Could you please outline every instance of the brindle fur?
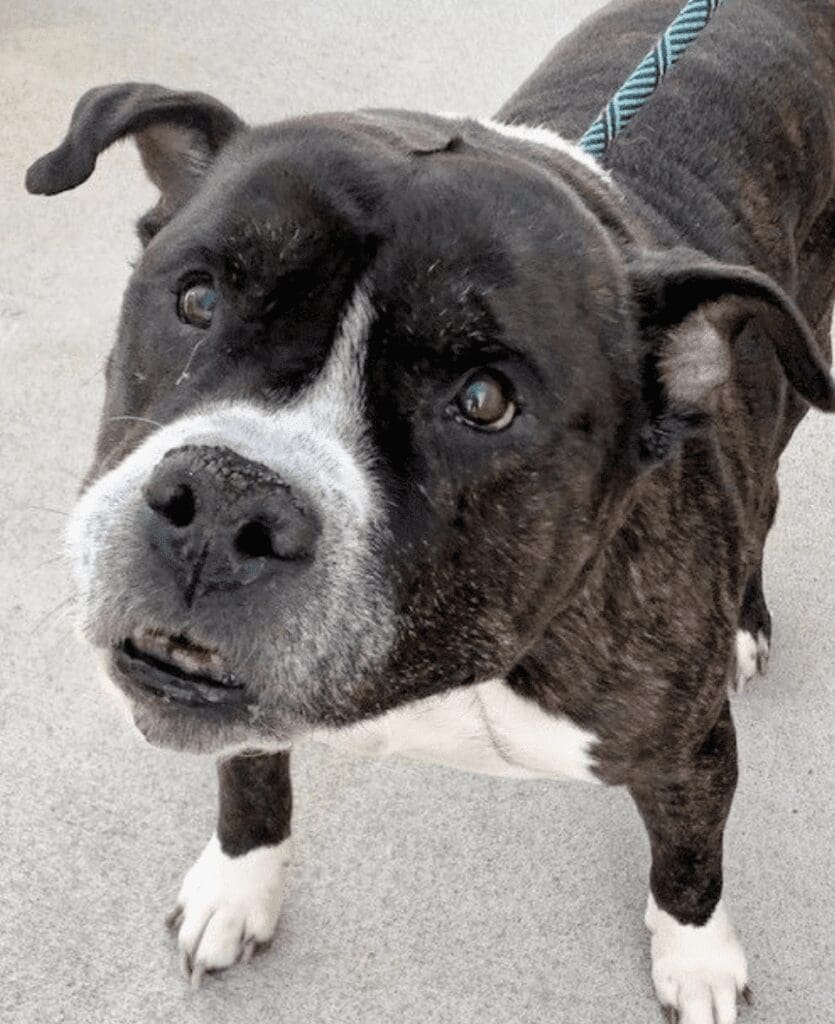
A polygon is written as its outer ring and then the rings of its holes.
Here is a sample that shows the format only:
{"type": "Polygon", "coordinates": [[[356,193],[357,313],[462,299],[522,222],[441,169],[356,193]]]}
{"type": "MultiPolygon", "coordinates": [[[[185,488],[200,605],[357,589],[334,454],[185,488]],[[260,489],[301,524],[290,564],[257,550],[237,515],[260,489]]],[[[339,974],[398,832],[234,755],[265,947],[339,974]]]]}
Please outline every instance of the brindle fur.
{"type": "Polygon", "coordinates": [[[290,777],[290,753],[263,754],[254,751],[218,762],[219,802],[217,833],[221,848],[228,856],[240,856],[259,846],[276,844],[289,837],[292,809],[292,795],[290,777]]]}
{"type": "MultiPolygon", "coordinates": [[[[777,503],[776,461],[806,408],[786,387],[776,361],[762,359],[767,343],[754,323],[736,341],[734,386],[721,390],[717,438],[689,440],[681,458],[645,478],[628,515],[572,602],[546,628],[542,638],[508,675],[514,687],[598,734],[598,772],[609,783],[627,785],[647,826],[653,854],[651,884],[657,903],[685,924],[706,922],[721,894],[723,830],[736,782],[736,744],[726,693],[729,653],[737,626],[771,636],[770,616],[761,590],[762,549],[777,503]]],[[[835,277],[835,217],[833,141],[835,134],[835,32],[830,4],[741,3],[730,4],[603,160],[627,197],[627,211],[613,209],[593,176],[580,173],[583,195],[620,244],[686,244],[725,261],[756,266],[776,278],[799,302],[828,358],[835,277]],[[758,16],[781,45],[767,68],[754,52],[760,37],[749,26],[758,16]],[[736,140],[718,154],[716,138],[736,140]]],[[[552,127],[575,138],[681,5],[677,0],[650,5],[640,1],[612,5],[564,41],[498,114],[503,121],[552,127]]],[[[555,154],[548,161],[566,177],[579,175],[555,154]]],[[[462,539],[472,524],[462,509],[462,539]]]]}
{"type": "MultiPolygon", "coordinates": [[[[704,924],[721,894],[722,835],[736,780],[735,738],[726,692],[736,626],[768,628],[761,579],[762,547],[775,511],[777,459],[807,407],[787,383],[762,320],[743,315],[734,323],[732,378],[702,406],[674,408],[659,381],[657,359],[675,319],[642,317],[639,278],[650,250],[685,249],[767,273],[793,297],[828,360],[835,275],[835,26],[831,1],[738,0],[724,7],[605,157],[617,194],[568,157],[497,136],[474,123],[387,111],[303,119],[243,136],[235,115],[205,98],[195,101],[200,117],[176,123],[205,134],[204,160],[217,162],[202,211],[224,209],[223,170],[239,172],[253,153],[275,153],[243,199],[257,223],[276,171],[290,165],[278,205],[311,227],[309,253],[290,263],[300,300],[258,320],[262,284],[280,271],[259,237],[237,238],[233,251],[257,262],[255,293],[239,294],[240,331],[227,349],[204,350],[183,388],[169,387],[179,370],[166,347],[148,347],[143,295],[155,285],[140,269],[127,295],[121,340],[109,367],[106,415],[148,416],[167,423],[202,398],[258,394],[266,401],[316,375],[351,285],[373,265],[378,316],[369,340],[368,415],[392,512],[385,553],[403,626],[385,662],[352,683],[330,679],[309,726],[347,723],[432,693],[504,674],[515,689],[596,734],[595,769],[604,782],[628,786],[648,827],[653,853],[651,887],[659,906],[683,923],[704,924]],[[517,431],[518,447],[499,438],[484,461],[484,438],[461,436],[453,449],[430,423],[429,392],[505,331],[524,340],[547,366],[550,412],[539,432],[517,431]],[[313,208],[299,183],[306,175],[333,193],[331,204],[313,208]],[[492,231],[497,196],[513,210],[500,241],[492,231]],[[505,156],[517,182],[510,198],[499,189],[505,156]],[[443,276],[421,288],[439,251],[446,259],[443,276]],[[287,342],[281,349],[263,343],[277,324],[287,342]],[[483,290],[462,287],[474,272],[483,290]],[[388,237],[407,238],[409,245],[385,246],[388,237]]],[[[680,0],[628,0],[610,5],[565,40],[499,112],[504,121],[550,127],[576,139],[680,6],[680,0]]],[[[225,851],[235,854],[287,835],[291,788],[285,753],[222,764],[220,832],[225,851]]],[[[147,429],[104,419],[93,480],[138,445],[147,429]]],[[[42,192],[74,186],[92,166],[88,153],[66,173],[54,154],[34,170],[30,184],[42,192]]],[[[184,190],[198,190],[197,176],[177,182],[140,228],[146,244],[177,214],[184,190]]],[[[145,139],[143,155],[154,176],[160,153],[145,139]]],[[[104,146],[85,128],[75,146],[104,146]]],[[[781,322],[785,334],[801,329],[793,312],[781,322]]],[[[216,615],[218,641],[237,649],[216,615]]]]}

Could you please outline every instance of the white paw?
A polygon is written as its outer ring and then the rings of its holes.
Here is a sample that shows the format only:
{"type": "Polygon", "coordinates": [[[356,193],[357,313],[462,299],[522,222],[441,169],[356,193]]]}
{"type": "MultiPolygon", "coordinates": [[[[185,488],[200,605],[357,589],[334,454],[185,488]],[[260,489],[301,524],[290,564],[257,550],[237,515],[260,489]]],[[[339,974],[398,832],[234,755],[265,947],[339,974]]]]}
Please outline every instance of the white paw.
{"type": "Polygon", "coordinates": [[[767,671],[770,649],[769,640],[763,632],[759,631],[756,637],[750,632],[746,630],[738,629],[736,635],[736,659],[735,688],[738,693],[743,692],[745,685],[758,675],[765,675],[767,671]]]}
{"type": "Polygon", "coordinates": [[[710,920],[703,926],[683,925],[657,906],[650,893],[645,921],[651,933],[652,975],[657,996],[668,1013],[668,1019],[683,1024],[735,1024],[737,1017],[737,1000],[740,995],[750,1002],[746,957],[722,902],[717,905],[710,920]]]}
{"type": "Polygon", "coordinates": [[[246,962],[259,947],[269,942],[275,931],[283,895],[284,881],[290,853],[290,839],[273,846],[260,846],[241,856],[233,857],[222,852],[217,836],[213,835],[199,858],[186,874],[174,910],[168,917],[169,928],[177,929],[182,970],[194,987],[198,986],[206,972],[223,969],[239,961],[246,962]]]}

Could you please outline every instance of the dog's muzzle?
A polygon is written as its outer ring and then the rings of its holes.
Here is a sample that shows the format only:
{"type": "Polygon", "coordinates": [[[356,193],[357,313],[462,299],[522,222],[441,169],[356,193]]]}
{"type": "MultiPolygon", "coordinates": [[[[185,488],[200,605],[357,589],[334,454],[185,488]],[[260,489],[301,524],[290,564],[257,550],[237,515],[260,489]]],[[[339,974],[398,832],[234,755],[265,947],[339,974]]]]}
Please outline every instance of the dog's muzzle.
{"type": "MultiPolygon", "coordinates": [[[[211,603],[214,595],[249,588],[244,600],[251,601],[253,585],[280,587],[287,581],[279,578],[313,559],[320,530],[317,516],[276,472],[227,448],[204,445],[187,445],[167,451],[142,487],[144,544],[189,609],[196,600],[211,603]]],[[[219,650],[183,633],[169,634],[156,629],[138,629],[122,640],[113,651],[114,667],[122,676],[162,699],[189,706],[244,707],[254,700],[219,650]]]]}

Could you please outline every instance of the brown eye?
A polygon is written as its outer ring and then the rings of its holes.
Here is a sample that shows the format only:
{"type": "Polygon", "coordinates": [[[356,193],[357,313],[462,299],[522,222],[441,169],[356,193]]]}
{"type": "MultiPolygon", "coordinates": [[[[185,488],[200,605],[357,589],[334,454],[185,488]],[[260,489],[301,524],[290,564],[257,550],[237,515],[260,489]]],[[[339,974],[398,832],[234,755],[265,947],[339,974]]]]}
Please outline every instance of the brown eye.
{"type": "Polygon", "coordinates": [[[502,430],[512,422],[516,412],[516,405],[509,395],[509,385],[505,380],[491,373],[480,371],[469,379],[457,396],[457,407],[459,414],[468,425],[491,431],[502,430]]]}
{"type": "Polygon", "coordinates": [[[217,291],[209,284],[204,282],[194,284],[181,291],[178,297],[178,314],[183,321],[201,329],[207,328],[211,323],[214,309],[217,302],[217,291]]]}

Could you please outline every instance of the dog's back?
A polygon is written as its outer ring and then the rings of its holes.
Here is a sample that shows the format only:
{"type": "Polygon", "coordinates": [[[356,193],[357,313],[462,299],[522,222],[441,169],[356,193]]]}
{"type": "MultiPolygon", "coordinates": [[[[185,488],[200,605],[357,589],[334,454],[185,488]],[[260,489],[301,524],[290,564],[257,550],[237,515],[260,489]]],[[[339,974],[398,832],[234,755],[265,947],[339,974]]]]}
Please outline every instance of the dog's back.
{"type": "MultiPolygon", "coordinates": [[[[830,359],[835,270],[835,6],[831,0],[803,3],[786,0],[736,0],[721,7],[659,88],[602,158],[617,183],[629,194],[630,205],[663,245],[685,244],[724,261],[753,265],[770,274],[793,296],[815,332],[821,350],[830,359]]],[[[616,0],[559,43],[498,114],[506,122],[548,125],[569,138],[578,138],[681,8],[680,0],[616,0]]],[[[775,495],[773,476],[777,458],[807,408],[784,383],[761,329],[749,324],[735,344],[735,386],[720,395],[722,448],[734,454],[734,465],[726,467],[736,479],[754,521],[770,521],[775,495]]]]}
{"type": "MultiPolygon", "coordinates": [[[[831,201],[835,182],[835,7],[830,0],[798,4],[789,0],[737,0],[722,7],[603,159],[614,175],[654,212],[658,230],[716,257],[755,264],[792,291],[798,280],[798,266],[817,221],[831,201]]],[[[679,0],[616,0],[559,43],[545,61],[504,106],[499,116],[506,121],[550,126],[568,138],[578,138],[682,6],[679,0]]]]}

